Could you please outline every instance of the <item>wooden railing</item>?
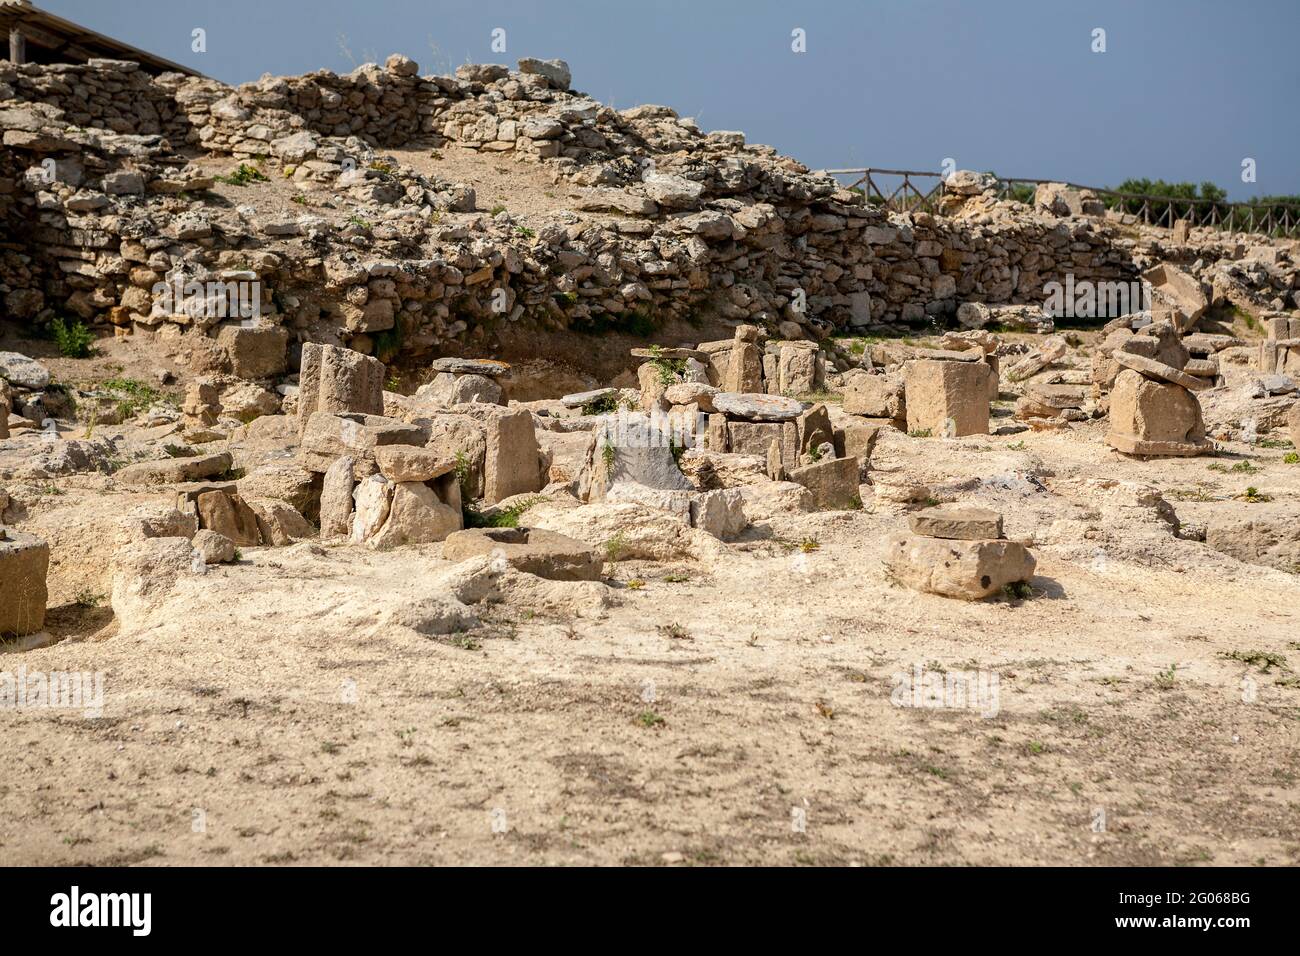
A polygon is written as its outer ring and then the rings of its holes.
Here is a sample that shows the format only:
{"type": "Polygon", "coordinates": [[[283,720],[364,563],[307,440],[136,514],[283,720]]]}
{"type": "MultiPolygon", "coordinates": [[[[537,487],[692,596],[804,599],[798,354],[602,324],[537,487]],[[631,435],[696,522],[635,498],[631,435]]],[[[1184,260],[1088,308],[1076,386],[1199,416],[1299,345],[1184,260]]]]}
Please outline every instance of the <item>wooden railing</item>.
{"type": "MultiPolygon", "coordinates": [[[[1172,228],[1177,220],[1186,220],[1189,225],[1280,237],[1300,237],[1300,204],[1274,202],[1236,203],[1210,199],[1188,199],[1123,192],[1065,182],[1069,188],[1090,190],[1106,208],[1131,215],[1144,224],[1172,228]]],[[[940,202],[944,194],[943,174],[935,172],[863,168],[825,171],[837,177],[855,177],[845,186],[863,193],[868,203],[881,206],[892,212],[940,212],[940,202]]],[[[996,177],[996,190],[1000,198],[1032,203],[1034,190],[1042,184],[1063,182],[1056,180],[996,177]]]]}

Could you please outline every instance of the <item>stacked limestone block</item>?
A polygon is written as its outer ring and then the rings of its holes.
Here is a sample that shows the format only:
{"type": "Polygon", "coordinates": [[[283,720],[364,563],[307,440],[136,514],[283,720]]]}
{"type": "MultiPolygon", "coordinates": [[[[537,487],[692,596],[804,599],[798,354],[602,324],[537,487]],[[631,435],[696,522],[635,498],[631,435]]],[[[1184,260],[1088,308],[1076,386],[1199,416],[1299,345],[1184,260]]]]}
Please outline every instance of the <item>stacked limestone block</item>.
{"type": "Polygon", "coordinates": [[[892,536],[886,543],[883,558],[887,573],[896,582],[915,590],[966,600],[977,600],[991,596],[1016,583],[1029,581],[1036,566],[1035,557],[1021,544],[1004,539],[1002,515],[988,509],[968,507],[937,506],[912,514],[909,519],[911,533],[892,536]]]}
{"type": "Polygon", "coordinates": [[[1113,354],[1120,369],[1110,396],[1110,426],[1106,441],[1115,449],[1125,454],[1140,456],[1193,456],[1212,451],[1213,443],[1208,440],[1199,402],[1193,393],[1211,386],[1210,382],[1153,359],[1120,349],[1113,354]]]}
{"type": "Polygon", "coordinates": [[[1265,375],[1287,375],[1300,378],[1300,318],[1284,315],[1265,316],[1267,338],[1259,347],[1258,369],[1265,375]]]}

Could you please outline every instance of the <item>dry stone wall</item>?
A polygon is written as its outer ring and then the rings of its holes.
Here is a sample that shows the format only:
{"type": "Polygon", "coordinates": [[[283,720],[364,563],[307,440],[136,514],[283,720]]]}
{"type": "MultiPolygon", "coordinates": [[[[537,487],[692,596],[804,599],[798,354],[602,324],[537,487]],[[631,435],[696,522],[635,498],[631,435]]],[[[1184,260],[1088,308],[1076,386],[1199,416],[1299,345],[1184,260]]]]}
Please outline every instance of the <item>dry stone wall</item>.
{"type": "MultiPolygon", "coordinates": [[[[558,61],[464,66],[453,76],[420,76],[415,62],[397,55],[343,76],[325,71],[229,87],[205,78],[148,75],[127,62],[95,61],[83,66],[0,65],[0,212],[4,226],[0,276],[6,318],[29,321],[70,314],[130,333],[185,340],[197,366],[241,374],[281,365],[248,349],[253,326],[283,328],[286,335],[258,338],[273,348],[283,341],[293,365],[301,342],[342,344],[387,358],[490,348],[495,328],[520,321],[540,329],[646,329],[665,319],[706,315],[763,325],[785,338],[820,338],[837,330],[876,331],[951,322],[963,302],[1041,304],[1044,285],[1070,272],[1078,282],[1132,281],[1153,251],[1115,223],[999,203],[981,188],[955,193],[950,215],[890,215],[830,179],[728,130],[705,133],[664,106],[616,111],[570,89],[567,67],[558,61]],[[506,154],[551,173],[557,209],[524,225],[508,212],[484,213],[471,188],[431,177],[382,155],[385,148],[416,146],[506,154]],[[199,160],[226,155],[310,190],[329,189],[332,201],[278,217],[211,200],[212,174],[199,160]],[[212,284],[254,284],[259,291],[255,315],[179,307],[178,299],[212,304],[212,284]],[[203,294],[159,298],[160,283],[182,290],[203,282],[203,294]]],[[[1292,293],[1295,269],[1283,251],[1280,270],[1262,277],[1292,293]]],[[[1235,254],[1226,244],[1200,250],[1204,268],[1235,254]]]]}

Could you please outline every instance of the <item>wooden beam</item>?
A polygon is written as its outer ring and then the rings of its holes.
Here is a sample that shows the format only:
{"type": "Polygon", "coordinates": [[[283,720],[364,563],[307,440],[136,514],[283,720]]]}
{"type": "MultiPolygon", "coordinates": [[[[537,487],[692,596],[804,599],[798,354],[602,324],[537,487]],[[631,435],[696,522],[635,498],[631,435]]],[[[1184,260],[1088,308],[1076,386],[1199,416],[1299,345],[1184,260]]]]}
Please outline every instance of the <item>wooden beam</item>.
{"type": "Polygon", "coordinates": [[[21,28],[16,26],[10,29],[9,38],[9,60],[16,65],[20,65],[26,63],[26,53],[25,40],[21,28]]]}

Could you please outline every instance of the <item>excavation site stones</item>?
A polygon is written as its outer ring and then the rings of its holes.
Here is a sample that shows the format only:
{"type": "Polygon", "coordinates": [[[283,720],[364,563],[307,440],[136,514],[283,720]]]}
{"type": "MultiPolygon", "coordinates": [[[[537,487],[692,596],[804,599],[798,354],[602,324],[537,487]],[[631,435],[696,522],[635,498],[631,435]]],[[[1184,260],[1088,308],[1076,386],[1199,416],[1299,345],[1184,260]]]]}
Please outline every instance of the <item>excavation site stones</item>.
{"type": "Polygon", "coordinates": [[[26,864],[517,863],[1291,864],[1300,860],[1296,767],[1300,744],[1300,241],[1188,221],[1156,225],[1065,182],[1009,197],[990,173],[951,171],[933,208],[901,210],[732,129],[711,130],[665,106],[604,104],[560,58],[463,65],[442,76],[397,53],[349,72],[270,76],[237,86],[112,58],[60,64],[0,62],[0,706],[10,746],[0,797],[3,856],[26,864]],[[17,670],[103,674],[103,712],[17,705],[17,670]],[[891,693],[898,676],[955,672],[987,677],[978,707],[891,693]]]}

